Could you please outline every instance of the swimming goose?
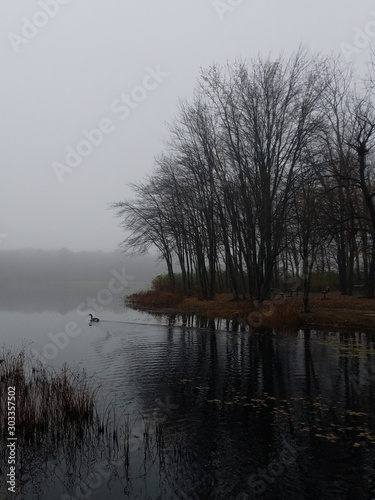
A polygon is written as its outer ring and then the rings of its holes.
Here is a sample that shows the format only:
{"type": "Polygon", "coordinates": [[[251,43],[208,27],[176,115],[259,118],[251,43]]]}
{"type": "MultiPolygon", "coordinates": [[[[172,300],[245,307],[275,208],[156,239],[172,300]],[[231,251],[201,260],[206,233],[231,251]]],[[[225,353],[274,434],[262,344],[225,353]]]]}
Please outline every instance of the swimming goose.
{"type": "Polygon", "coordinates": [[[95,317],[93,317],[93,316],[90,312],[89,316],[91,317],[90,321],[93,322],[99,322],[99,319],[95,317]]]}

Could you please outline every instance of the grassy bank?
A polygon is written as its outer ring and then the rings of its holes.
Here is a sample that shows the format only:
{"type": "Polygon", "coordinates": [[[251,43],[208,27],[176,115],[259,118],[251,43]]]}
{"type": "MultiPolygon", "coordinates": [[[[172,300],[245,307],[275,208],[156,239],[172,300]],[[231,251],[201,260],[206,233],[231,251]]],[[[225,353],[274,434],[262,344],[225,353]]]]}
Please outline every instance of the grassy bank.
{"type": "Polygon", "coordinates": [[[261,311],[251,300],[233,301],[230,294],[220,294],[212,301],[204,301],[197,298],[183,298],[180,294],[170,291],[150,290],[133,294],[127,297],[127,302],[132,308],[149,312],[169,314],[195,314],[212,319],[217,318],[235,321],[255,327],[260,326],[268,328],[289,328],[318,327],[338,330],[353,328],[375,332],[375,301],[367,299],[357,295],[349,296],[344,296],[337,292],[329,292],[324,300],[321,293],[312,293],[310,297],[311,313],[307,314],[302,313],[302,296],[294,297],[280,297],[265,303],[261,311]]]}

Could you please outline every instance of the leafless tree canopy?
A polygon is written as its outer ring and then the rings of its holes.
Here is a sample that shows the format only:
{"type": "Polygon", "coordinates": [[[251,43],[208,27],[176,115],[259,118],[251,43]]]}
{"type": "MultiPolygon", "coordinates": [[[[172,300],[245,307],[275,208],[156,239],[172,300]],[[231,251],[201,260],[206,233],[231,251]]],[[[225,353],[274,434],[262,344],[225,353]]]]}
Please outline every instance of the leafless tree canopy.
{"type": "Polygon", "coordinates": [[[133,185],[134,199],[112,204],[128,235],[122,244],[126,249],[143,253],[152,246],[157,248],[167,265],[170,281],[174,283],[176,263],[181,273],[185,295],[192,294],[197,286],[205,299],[212,299],[218,289],[232,291],[234,298],[249,296],[263,302],[287,276],[300,276],[307,310],[311,274],[314,269],[339,271],[341,292],[351,294],[354,280],[363,281],[369,298],[374,296],[375,255],[375,195],[373,154],[375,133],[375,123],[373,66],[369,65],[369,77],[359,84],[350,70],[337,60],[309,54],[306,49],[299,49],[290,59],[258,59],[221,67],[215,65],[202,71],[193,102],[181,102],[175,121],[170,126],[170,138],[165,151],[156,160],[153,173],[145,182],[133,185]]]}

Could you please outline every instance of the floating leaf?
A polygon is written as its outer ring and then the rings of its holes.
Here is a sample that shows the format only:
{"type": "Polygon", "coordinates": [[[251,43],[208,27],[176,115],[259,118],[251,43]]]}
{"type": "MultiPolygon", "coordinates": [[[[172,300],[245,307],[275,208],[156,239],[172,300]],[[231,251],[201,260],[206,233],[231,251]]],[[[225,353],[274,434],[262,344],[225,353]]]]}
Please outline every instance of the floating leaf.
{"type": "Polygon", "coordinates": [[[350,414],[348,415],[357,416],[366,416],[367,414],[363,412],[357,412],[350,410],[346,410],[346,413],[350,414]]]}
{"type": "Polygon", "coordinates": [[[333,442],[339,439],[340,438],[331,433],[327,434],[322,434],[318,433],[314,436],[324,438],[332,442],[333,442]]]}

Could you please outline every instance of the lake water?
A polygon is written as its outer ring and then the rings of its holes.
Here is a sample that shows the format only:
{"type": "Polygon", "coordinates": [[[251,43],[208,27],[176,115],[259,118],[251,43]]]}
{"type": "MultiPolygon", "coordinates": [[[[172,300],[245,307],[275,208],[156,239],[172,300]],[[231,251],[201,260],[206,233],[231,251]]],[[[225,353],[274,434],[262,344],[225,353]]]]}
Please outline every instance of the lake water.
{"type": "Polygon", "coordinates": [[[101,386],[97,403],[100,412],[109,412],[117,422],[120,437],[128,422],[130,432],[128,461],[124,460],[121,444],[108,451],[108,442],[76,451],[73,469],[59,450],[43,461],[27,465],[28,475],[18,474],[18,495],[6,493],[6,463],[1,464],[1,498],[56,499],[184,499],[290,499],[294,500],[375,499],[375,335],[356,332],[345,334],[308,330],[290,333],[213,331],[178,325],[168,325],[168,321],[124,308],[120,295],[99,312],[100,322],[89,327],[87,311],[77,304],[85,303],[88,295],[79,291],[59,294],[59,302],[54,304],[50,292],[32,290],[30,300],[8,299],[0,311],[1,345],[16,350],[23,346],[51,366],[60,367],[65,363],[74,368],[83,367],[101,386]]]}

